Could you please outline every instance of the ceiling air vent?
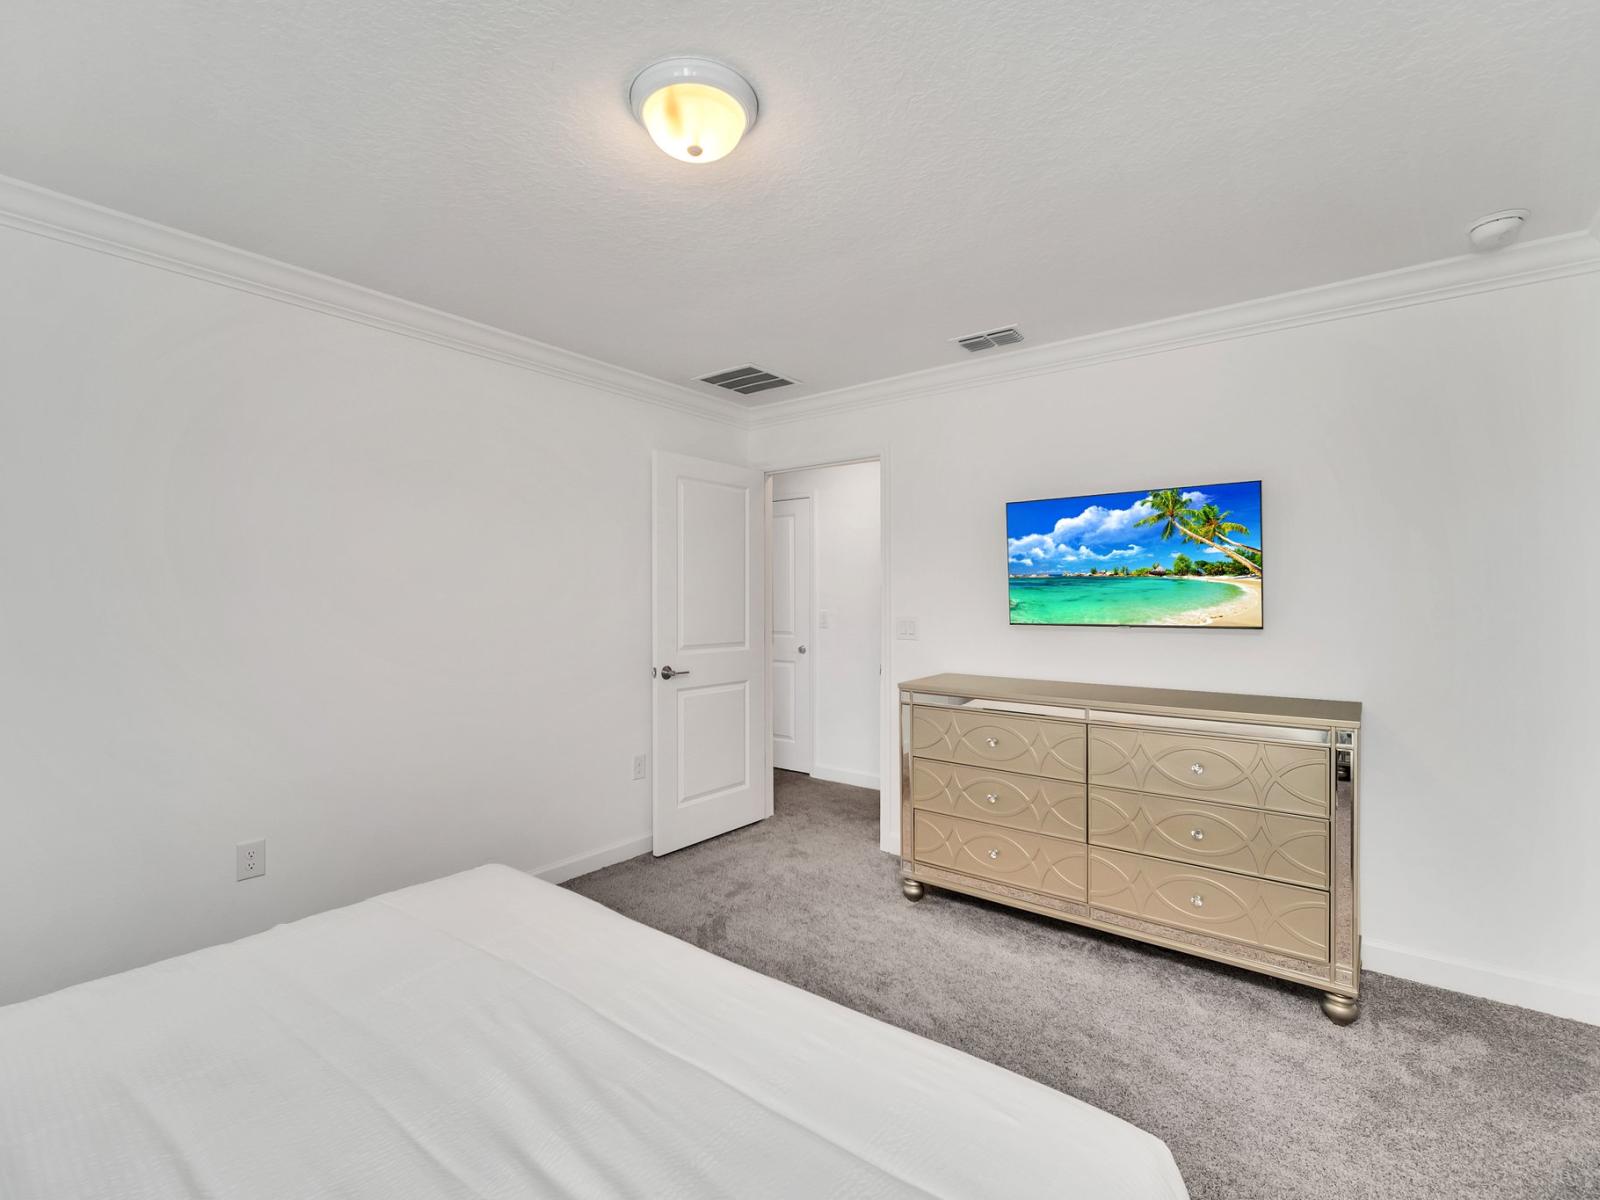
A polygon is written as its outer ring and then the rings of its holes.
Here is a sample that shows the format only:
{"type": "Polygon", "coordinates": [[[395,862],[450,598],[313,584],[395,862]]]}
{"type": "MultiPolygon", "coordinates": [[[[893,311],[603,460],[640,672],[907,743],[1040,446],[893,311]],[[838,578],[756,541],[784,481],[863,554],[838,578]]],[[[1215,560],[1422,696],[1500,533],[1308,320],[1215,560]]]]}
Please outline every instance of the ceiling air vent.
{"type": "Polygon", "coordinates": [[[755,366],[745,365],[698,378],[700,382],[744,395],[749,395],[776,388],[792,385],[795,381],[755,366]]]}
{"type": "Polygon", "coordinates": [[[1002,328],[966,336],[955,339],[958,345],[970,352],[976,352],[996,347],[1018,343],[1023,340],[1023,336],[1015,326],[1008,326],[1002,328]]]}

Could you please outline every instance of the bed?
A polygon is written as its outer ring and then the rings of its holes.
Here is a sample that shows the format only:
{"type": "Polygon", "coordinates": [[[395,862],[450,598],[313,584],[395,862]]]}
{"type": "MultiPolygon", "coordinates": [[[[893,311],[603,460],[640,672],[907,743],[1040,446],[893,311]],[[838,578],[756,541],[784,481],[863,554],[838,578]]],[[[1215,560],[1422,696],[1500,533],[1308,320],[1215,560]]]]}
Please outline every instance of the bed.
{"type": "Polygon", "coordinates": [[[1187,1190],[1161,1141],[1102,1111],[1004,1070],[744,969],[510,868],[492,865],[376,898],[230,943],[0,1009],[0,1195],[9,1200],[122,1200],[475,1197],[1080,1197],[1086,1200],[1179,1200],[1187,1190]]]}

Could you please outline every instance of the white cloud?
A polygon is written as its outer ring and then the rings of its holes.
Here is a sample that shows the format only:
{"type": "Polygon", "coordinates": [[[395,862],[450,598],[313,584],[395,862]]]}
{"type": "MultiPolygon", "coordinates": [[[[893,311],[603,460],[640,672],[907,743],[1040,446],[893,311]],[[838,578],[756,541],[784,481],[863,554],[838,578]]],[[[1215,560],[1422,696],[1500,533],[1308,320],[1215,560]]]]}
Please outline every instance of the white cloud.
{"type": "Polygon", "coordinates": [[[1030,535],[1052,537],[1059,545],[1074,540],[1086,543],[1109,540],[1126,532],[1140,520],[1151,515],[1152,509],[1145,500],[1140,500],[1126,508],[1112,510],[1100,505],[1091,505],[1076,516],[1064,518],[1058,521],[1049,535],[1030,535]]]}
{"type": "Polygon", "coordinates": [[[1069,564],[1138,557],[1148,553],[1131,542],[1124,548],[1115,548],[1099,551],[1093,548],[1124,536],[1153,511],[1145,500],[1140,500],[1124,509],[1109,509],[1100,505],[1091,505],[1075,516],[1060,519],[1049,533],[1031,534],[1009,540],[1009,553],[1012,566],[1035,571],[1063,567],[1069,564]]]}
{"type": "MultiPolygon", "coordinates": [[[[1123,509],[1109,509],[1101,505],[1091,505],[1076,515],[1058,520],[1050,532],[1032,534],[1008,540],[1011,565],[1021,570],[1044,571],[1063,568],[1073,564],[1144,556],[1159,557],[1130,542],[1126,547],[1098,550],[1093,548],[1122,540],[1143,519],[1151,515],[1154,509],[1142,499],[1123,509]]],[[[1223,550],[1187,541],[1170,553],[1173,558],[1179,553],[1212,559],[1227,558],[1223,550]]],[[[1180,493],[1183,500],[1193,506],[1203,505],[1213,499],[1208,493],[1195,489],[1180,493]]]]}
{"type": "Polygon", "coordinates": [[[1023,539],[1012,539],[1011,566],[1036,571],[1061,568],[1076,563],[1098,562],[1147,556],[1148,552],[1131,543],[1124,548],[1114,548],[1099,553],[1081,542],[1078,546],[1053,544],[1048,547],[1035,545],[1019,550],[1016,544],[1049,535],[1032,535],[1023,539]]]}

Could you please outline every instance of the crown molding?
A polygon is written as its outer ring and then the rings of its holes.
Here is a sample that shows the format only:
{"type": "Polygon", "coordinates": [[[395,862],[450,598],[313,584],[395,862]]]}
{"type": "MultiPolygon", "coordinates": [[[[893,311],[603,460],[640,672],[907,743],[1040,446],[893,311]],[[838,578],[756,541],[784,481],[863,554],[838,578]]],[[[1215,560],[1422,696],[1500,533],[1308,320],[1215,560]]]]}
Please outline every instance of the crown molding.
{"type": "Polygon", "coordinates": [[[1085,367],[1390,310],[1600,271],[1600,237],[1584,231],[1535,241],[1491,254],[1473,254],[1008,352],[991,359],[964,361],[798,398],[767,403],[751,410],[749,426],[763,428],[849,411],[881,406],[912,398],[1085,367]]]}
{"type": "Polygon", "coordinates": [[[739,428],[762,428],[954,390],[1040,375],[1600,271],[1600,213],[1592,229],[1539,240],[1490,254],[1473,254],[1003,353],[993,359],[964,361],[752,408],[418,304],[0,175],[0,225],[607,392],[615,395],[739,428]]]}
{"type": "Polygon", "coordinates": [[[545,375],[589,386],[610,394],[743,428],[749,419],[743,406],[454,315],[0,175],[0,226],[7,227],[545,375]]]}

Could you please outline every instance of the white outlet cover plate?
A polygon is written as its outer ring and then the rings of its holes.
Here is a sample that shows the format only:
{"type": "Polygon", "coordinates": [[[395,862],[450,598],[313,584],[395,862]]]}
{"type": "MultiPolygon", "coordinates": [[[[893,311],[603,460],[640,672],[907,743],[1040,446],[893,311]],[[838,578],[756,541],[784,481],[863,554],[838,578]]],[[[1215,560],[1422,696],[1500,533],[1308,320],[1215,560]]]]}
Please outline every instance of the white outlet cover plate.
{"type": "Polygon", "coordinates": [[[240,843],[236,847],[236,882],[263,876],[266,872],[266,843],[264,838],[253,841],[240,843]]]}

